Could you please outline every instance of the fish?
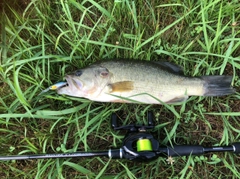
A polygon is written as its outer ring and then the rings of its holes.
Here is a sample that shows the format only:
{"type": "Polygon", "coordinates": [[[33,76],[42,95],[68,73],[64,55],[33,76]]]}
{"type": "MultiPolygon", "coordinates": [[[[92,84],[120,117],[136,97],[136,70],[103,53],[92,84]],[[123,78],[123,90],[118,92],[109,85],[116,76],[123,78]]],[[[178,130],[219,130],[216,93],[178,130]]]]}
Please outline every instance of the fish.
{"type": "Polygon", "coordinates": [[[165,103],[170,104],[180,103],[186,101],[191,96],[222,96],[231,94],[235,92],[234,88],[231,86],[232,76],[221,75],[205,76],[193,77],[185,76],[180,66],[178,66],[169,62],[158,62],[139,60],[101,60],[86,67],[75,71],[65,76],[67,84],[56,89],[58,94],[89,99],[90,101],[107,102],[130,103],[161,104],[165,103]]]}

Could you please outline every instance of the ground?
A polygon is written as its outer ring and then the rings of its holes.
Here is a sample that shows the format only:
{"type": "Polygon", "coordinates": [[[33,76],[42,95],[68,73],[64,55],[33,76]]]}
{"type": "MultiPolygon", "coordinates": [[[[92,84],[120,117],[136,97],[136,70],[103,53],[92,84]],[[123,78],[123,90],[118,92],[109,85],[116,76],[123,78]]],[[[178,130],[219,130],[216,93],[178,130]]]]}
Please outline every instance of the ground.
{"type": "MultiPolygon", "coordinates": [[[[162,145],[182,144],[212,146],[229,145],[234,142],[238,142],[240,138],[240,28],[240,5],[238,1],[212,0],[207,2],[203,1],[138,1],[120,0],[110,1],[106,0],[98,1],[91,0],[81,1],[68,0],[48,1],[15,0],[7,2],[1,2],[1,24],[0,97],[0,133],[1,150],[0,155],[4,156],[8,155],[86,151],[97,151],[120,146],[124,133],[112,131],[110,122],[112,112],[120,111],[124,112],[123,124],[128,124],[133,122],[142,123],[146,122],[147,111],[153,111],[156,119],[156,127],[153,132],[155,136],[162,145]],[[232,84],[236,90],[236,94],[220,97],[190,97],[186,103],[176,105],[115,104],[92,102],[85,99],[60,96],[54,91],[49,92],[42,96],[37,96],[42,90],[55,83],[63,80],[64,75],[75,70],[86,66],[95,61],[107,58],[126,58],[157,61],[163,60],[174,63],[182,67],[185,75],[192,76],[215,75],[233,75],[232,84]]],[[[240,178],[240,156],[232,153],[209,153],[201,156],[162,158],[146,163],[137,163],[125,160],[113,160],[98,157],[90,158],[54,159],[13,161],[0,161],[2,178],[152,178],[240,178]]]]}

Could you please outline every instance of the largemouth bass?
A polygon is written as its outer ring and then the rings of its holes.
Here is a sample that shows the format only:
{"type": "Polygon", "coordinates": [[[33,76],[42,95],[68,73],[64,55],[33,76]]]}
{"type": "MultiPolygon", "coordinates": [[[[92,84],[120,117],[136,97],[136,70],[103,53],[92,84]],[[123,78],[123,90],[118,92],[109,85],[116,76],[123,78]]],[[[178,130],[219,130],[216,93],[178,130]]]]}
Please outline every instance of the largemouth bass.
{"type": "Polygon", "coordinates": [[[188,77],[183,75],[181,69],[177,66],[167,62],[160,63],[147,61],[133,60],[109,60],[95,63],[85,68],[76,71],[66,76],[67,86],[64,86],[57,89],[58,94],[63,94],[76,97],[81,97],[89,99],[93,101],[108,102],[137,103],[135,102],[151,104],[172,103],[184,102],[190,96],[220,96],[234,93],[234,90],[231,86],[232,76],[226,76],[222,75],[216,76],[188,77]]]}

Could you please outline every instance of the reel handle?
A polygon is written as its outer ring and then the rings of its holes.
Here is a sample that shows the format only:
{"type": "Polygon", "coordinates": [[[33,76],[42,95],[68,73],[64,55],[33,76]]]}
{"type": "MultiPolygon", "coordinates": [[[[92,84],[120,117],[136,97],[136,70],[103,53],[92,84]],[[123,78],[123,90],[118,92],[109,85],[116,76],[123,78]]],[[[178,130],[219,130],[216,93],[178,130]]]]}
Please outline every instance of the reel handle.
{"type": "Polygon", "coordinates": [[[119,122],[119,118],[117,114],[116,113],[112,113],[111,120],[111,124],[113,129],[116,130],[127,130],[129,132],[134,132],[145,131],[150,129],[154,129],[155,125],[153,113],[152,112],[148,112],[147,114],[148,124],[146,125],[128,124],[130,125],[119,125],[118,120],[119,122]]]}

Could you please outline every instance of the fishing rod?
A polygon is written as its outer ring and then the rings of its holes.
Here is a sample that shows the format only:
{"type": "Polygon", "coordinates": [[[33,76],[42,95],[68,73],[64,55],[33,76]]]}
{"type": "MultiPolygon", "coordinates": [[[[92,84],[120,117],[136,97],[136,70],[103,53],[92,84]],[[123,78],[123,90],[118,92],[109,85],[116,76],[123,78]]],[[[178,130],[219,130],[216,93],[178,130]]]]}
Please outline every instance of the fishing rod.
{"type": "MultiPolygon", "coordinates": [[[[153,114],[150,112],[148,112],[148,125],[140,125],[132,124],[123,126],[119,126],[118,123],[119,117],[114,112],[112,115],[112,126],[114,130],[126,130],[127,132],[123,140],[122,146],[117,149],[110,149],[105,151],[85,152],[62,153],[44,154],[22,155],[0,156],[0,161],[15,160],[39,159],[62,158],[87,157],[106,157],[114,159],[127,159],[133,161],[143,162],[148,161],[155,159],[159,157],[168,157],[168,158],[181,156],[200,155],[210,152],[232,152],[236,154],[240,154],[240,142],[233,143],[233,144],[228,146],[210,147],[204,147],[200,145],[182,145],[164,146],[160,146],[159,142],[153,136],[148,130],[154,129],[155,123],[154,125],[153,114]]],[[[167,160],[172,164],[172,161],[167,160]]]]}

